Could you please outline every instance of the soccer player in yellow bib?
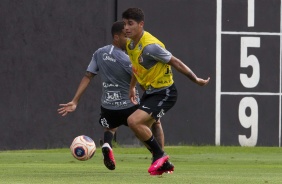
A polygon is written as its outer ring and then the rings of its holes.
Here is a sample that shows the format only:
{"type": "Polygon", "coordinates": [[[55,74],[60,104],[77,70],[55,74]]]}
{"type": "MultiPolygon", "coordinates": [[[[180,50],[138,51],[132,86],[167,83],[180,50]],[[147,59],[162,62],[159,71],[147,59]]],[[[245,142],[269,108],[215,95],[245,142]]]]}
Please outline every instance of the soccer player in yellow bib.
{"type": "Polygon", "coordinates": [[[137,104],[135,97],[135,86],[138,82],[145,91],[140,101],[139,108],[132,114],[128,118],[128,124],[138,138],[151,150],[153,158],[152,163],[148,170],[151,175],[160,175],[167,171],[174,171],[174,166],[168,161],[169,157],[163,150],[155,139],[150,128],[154,122],[159,120],[167,111],[173,107],[177,99],[177,90],[174,84],[171,66],[197,84],[203,86],[209,82],[210,78],[204,79],[197,77],[188,66],[165,49],[165,45],[159,40],[143,29],[144,23],[144,14],[142,10],[138,8],[129,8],[122,13],[122,18],[125,23],[125,28],[126,34],[129,38],[126,49],[131,61],[133,73],[129,93],[129,97],[133,103],[137,104]]]}

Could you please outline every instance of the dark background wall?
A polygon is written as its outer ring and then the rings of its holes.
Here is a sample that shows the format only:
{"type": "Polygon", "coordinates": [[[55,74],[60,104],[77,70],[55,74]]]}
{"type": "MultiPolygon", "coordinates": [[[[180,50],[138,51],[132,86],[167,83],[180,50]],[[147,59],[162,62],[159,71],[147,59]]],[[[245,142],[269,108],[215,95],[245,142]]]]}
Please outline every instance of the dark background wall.
{"type": "Polygon", "coordinates": [[[81,134],[94,135],[101,135],[100,127],[95,123],[99,114],[99,98],[100,88],[98,80],[94,80],[84,97],[77,111],[65,118],[61,118],[57,113],[58,104],[70,101],[88,65],[94,51],[99,47],[110,41],[109,27],[114,20],[115,14],[113,1],[107,0],[100,1],[86,0],[44,0],[40,1],[34,0],[1,0],[0,7],[0,59],[1,65],[0,72],[1,100],[0,107],[1,111],[0,120],[1,125],[0,132],[0,149],[46,148],[68,146],[74,136],[81,134]]]}
{"type": "MultiPolygon", "coordinates": [[[[76,111],[61,118],[57,113],[58,105],[71,100],[95,50],[111,42],[110,29],[111,25],[116,19],[120,19],[123,11],[129,7],[141,7],[145,13],[145,29],[161,40],[169,51],[184,62],[199,76],[204,78],[211,77],[210,85],[203,87],[199,87],[184,76],[174,70],[174,77],[179,93],[179,98],[174,108],[165,115],[162,120],[167,145],[188,144],[203,145],[207,144],[214,145],[218,130],[216,123],[216,85],[217,57],[217,19],[218,3],[223,6],[222,24],[223,30],[241,31],[240,23],[247,18],[246,1],[196,0],[115,0],[77,0],[0,0],[0,110],[0,149],[20,149],[68,147],[75,136],[83,134],[91,136],[97,144],[103,134],[102,129],[98,123],[100,108],[100,97],[101,91],[99,75],[93,80],[81,100],[76,111]]],[[[220,101],[222,110],[221,114],[220,135],[222,145],[239,145],[238,138],[238,129],[242,129],[242,124],[238,121],[238,96],[228,96],[220,101]]],[[[232,88],[237,83],[228,85],[228,79],[240,74],[240,65],[237,70],[239,59],[235,59],[228,64],[228,54],[235,58],[241,55],[238,42],[233,42],[236,36],[228,38],[223,34],[222,39],[222,49],[223,77],[223,89],[232,88]],[[230,75],[229,69],[235,75],[230,75]]],[[[117,133],[117,141],[121,144],[141,144],[127,127],[121,127],[117,133]]],[[[276,123],[272,129],[266,129],[267,135],[263,131],[267,125],[260,127],[259,140],[263,140],[263,134],[267,137],[269,141],[260,141],[257,145],[278,145],[278,138],[267,136],[277,129],[276,123]]],[[[280,1],[274,1],[256,0],[261,8],[265,3],[270,7],[280,7],[280,1]]],[[[278,40],[278,44],[269,50],[268,55],[276,55],[279,51],[279,37],[275,37],[273,43],[278,40]]],[[[279,104],[276,98],[271,104],[262,99],[266,104],[264,108],[275,106],[278,112],[279,104]]],[[[259,23],[259,31],[263,30],[264,23],[271,22],[269,17],[259,23]]],[[[277,12],[270,9],[267,15],[276,17],[277,12]]],[[[279,115],[275,114],[272,118],[275,122],[279,122],[279,115]]],[[[249,136],[250,128],[243,128],[249,136]]],[[[279,62],[274,64],[278,69],[279,62]]],[[[262,120],[262,125],[268,121],[262,120]]]]}

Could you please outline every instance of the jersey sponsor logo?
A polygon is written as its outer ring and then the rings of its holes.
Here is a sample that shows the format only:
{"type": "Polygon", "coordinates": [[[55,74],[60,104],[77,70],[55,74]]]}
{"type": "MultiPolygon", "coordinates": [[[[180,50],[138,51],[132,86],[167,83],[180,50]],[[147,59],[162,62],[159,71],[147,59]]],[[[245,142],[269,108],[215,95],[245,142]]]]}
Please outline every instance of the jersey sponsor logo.
{"type": "Polygon", "coordinates": [[[127,102],[125,101],[122,101],[118,102],[114,102],[114,105],[117,107],[123,107],[127,106],[127,102]]]}
{"type": "Polygon", "coordinates": [[[122,99],[120,91],[109,91],[105,92],[105,100],[108,101],[115,101],[122,100],[122,99]]]}
{"type": "Polygon", "coordinates": [[[159,84],[167,84],[171,82],[171,80],[160,80],[156,82],[159,84]]]}
{"type": "Polygon", "coordinates": [[[102,84],[104,88],[113,87],[119,87],[119,85],[118,84],[114,84],[103,82],[102,84]]]}
{"type": "Polygon", "coordinates": [[[108,105],[115,107],[124,107],[128,106],[128,105],[127,101],[121,101],[111,102],[104,100],[103,99],[103,104],[108,105]]]}
{"type": "Polygon", "coordinates": [[[105,60],[109,61],[116,62],[116,61],[117,60],[112,57],[107,53],[103,53],[103,60],[107,61],[105,60]]]}
{"type": "Polygon", "coordinates": [[[167,65],[166,68],[164,75],[168,75],[172,74],[171,67],[170,69],[169,65],[167,65]]]}
{"type": "Polygon", "coordinates": [[[161,109],[161,110],[157,116],[159,118],[160,118],[165,115],[164,109],[161,109]]]}

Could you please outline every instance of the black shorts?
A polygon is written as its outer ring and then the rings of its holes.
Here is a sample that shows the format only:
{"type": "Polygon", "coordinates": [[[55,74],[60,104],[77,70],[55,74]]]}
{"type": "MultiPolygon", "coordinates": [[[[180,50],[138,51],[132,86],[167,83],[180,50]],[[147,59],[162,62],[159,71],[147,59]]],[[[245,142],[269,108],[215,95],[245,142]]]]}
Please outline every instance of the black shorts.
{"type": "Polygon", "coordinates": [[[168,88],[150,94],[144,93],[140,101],[140,104],[139,109],[140,109],[148,113],[149,114],[157,121],[170,109],[174,106],[177,100],[177,90],[174,84],[168,88]]]}
{"type": "Polygon", "coordinates": [[[118,127],[122,125],[128,126],[127,122],[127,118],[135,111],[138,109],[138,105],[125,109],[119,110],[112,110],[106,109],[101,106],[101,110],[99,122],[101,126],[112,129],[118,127]]]}

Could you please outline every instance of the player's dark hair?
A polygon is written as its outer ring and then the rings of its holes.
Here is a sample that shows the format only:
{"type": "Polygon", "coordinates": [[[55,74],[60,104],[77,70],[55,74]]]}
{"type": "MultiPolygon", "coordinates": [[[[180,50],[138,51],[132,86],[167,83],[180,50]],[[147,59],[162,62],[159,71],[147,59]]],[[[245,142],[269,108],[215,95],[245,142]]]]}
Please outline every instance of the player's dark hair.
{"type": "Polygon", "coordinates": [[[111,30],[112,37],[114,37],[115,34],[120,34],[124,28],[124,22],[122,21],[117,21],[113,23],[111,30]]]}
{"type": "Polygon", "coordinates": [[[143,11],[141,9],[137,8],[129,8],[122,13],[122,18],[127,19],[132,19],[139,23],[139,22],[144,21],[145,16],[144,15],[143,11]]]}

